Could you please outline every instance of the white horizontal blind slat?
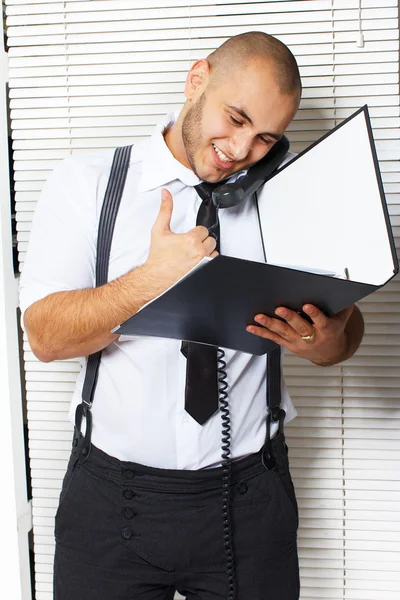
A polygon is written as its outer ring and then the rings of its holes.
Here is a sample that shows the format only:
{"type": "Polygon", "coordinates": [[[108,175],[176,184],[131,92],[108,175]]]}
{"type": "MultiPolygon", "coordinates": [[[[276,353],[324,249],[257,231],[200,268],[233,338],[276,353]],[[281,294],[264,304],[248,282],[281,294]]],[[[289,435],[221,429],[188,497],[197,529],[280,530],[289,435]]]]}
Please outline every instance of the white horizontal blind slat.
{"type": "MultiPolygon", "coordinates": [[[[208,0],[187,3],[177,0],[120,0],[70,1],[7,0],[10,71],[10,101],[16,181],[19,257],[24,261],[34,208],[45,179],[58,162],[72,153],[127,144],[147,137],[160,116],[184,103],[183,84],[190,62],[206,55],[231,35],[253,29],[268,31],[289,45],[298,59],[304,86],[302,105],[288,131],[293,151],[300,151],[364,104],[368,103],[392,222],[397,237],[400,229],[400,210],[398,46],[398,0],[362,0],[361,23],[365,44],[358,48],[358,0],[212,2],[208,0]]],[[[400,432],[399,375],[400,283],[398,279],[360,303],[366,319],[366,336],[358,354],[342,366],[321,369],[288,354],[285,359],[285,376],[300,416],[288,427],[291,463],[300,509],[299,549],[302,581],[301,600],[329,598],[333,600],[393,600],[398,598],[400,483],[397,475],[400,457],[400,432]]],[[[79,366],[75,360],[42,365],[33,356],[26,341],[24,347],[33,487],[37,600],[52,599],[53,519],[63,472],[68,457],[72,426],[64,419],[79,366]]]]}

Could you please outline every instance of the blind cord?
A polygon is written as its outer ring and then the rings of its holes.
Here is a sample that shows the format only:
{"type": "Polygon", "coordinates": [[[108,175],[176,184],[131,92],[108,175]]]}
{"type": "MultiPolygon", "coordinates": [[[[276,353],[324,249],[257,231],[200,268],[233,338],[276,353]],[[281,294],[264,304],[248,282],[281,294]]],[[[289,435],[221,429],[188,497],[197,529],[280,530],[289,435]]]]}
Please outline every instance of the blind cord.
{"type": "Polygon", "coordinates": [[[64,0],[63,5],[63,14],[64,36],[64,58],[65,62],[66,82],[66,91],[67,109],[68,129],[69,151],[72,155],[72,143],[71,110],[70,101],[69,78],[69,47],[68,42],[67,19],[67,13],[66,8],[68,3],[64,0]]]}
{"type": "Polygon", "coordinates": [[[364,47],[365,42],[364,37],[362,30],[362,0],[359,0],[358,5],[358,32],[357,47],[361,47],[360,48],[364,47]]]}

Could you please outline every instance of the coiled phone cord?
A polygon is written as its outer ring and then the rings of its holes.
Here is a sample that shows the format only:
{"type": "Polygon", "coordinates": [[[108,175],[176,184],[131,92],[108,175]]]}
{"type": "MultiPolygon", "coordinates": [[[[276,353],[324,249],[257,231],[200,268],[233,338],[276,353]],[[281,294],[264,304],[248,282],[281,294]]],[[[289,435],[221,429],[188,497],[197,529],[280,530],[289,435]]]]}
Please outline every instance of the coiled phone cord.
{"type": "Polygon", "coordinates": [[[231,428],[227,389],[228,388],[225,357],[225,351],[218,347],[217,351],[218,369],[217,367],[218,379],[219,403],[222,423],[222,438],[221,442],[222,460],[222,509],[224,546],[226,557],[226,566],[228,578],[228,600],[235,600],[236,596],[236,580],[231,513],[232,509],[231,502],[231,480],[232,470],[230,457],[231,453],[230,445],[231,441],[231,428]]]}

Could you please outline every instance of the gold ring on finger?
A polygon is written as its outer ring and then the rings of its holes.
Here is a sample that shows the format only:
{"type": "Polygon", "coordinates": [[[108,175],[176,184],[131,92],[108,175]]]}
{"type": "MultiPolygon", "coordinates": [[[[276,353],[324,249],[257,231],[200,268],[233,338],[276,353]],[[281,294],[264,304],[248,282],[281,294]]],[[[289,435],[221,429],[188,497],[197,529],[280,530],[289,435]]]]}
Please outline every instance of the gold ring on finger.
{"type": "Polygon", "coordinates": [[[313,329],[312,333],[308,335],[304,336],[301,336],[301,339],[306,342],[313,342],[315,338],[316,334],[315,329],[313,329]]]}

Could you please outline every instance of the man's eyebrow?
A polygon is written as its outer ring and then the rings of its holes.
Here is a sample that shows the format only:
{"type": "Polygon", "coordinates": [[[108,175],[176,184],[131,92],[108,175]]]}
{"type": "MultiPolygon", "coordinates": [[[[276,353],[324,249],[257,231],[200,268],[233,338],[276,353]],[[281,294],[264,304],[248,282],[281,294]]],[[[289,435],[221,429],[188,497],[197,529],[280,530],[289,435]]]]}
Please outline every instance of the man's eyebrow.
{"type": "MultiPolygon", "coordinates": [[[[233,110],[242,116],[242,118],[246,120],[250,125],[254,124],[249,116],[242,108],[236,107],[232,105],[227,105],[227,107],[233,110]]],[[[265,133],[259,135],[268,136],[278,141],[281,139],[281,136],[277,134],[269,132],[263,132],[265,133]]]]}

